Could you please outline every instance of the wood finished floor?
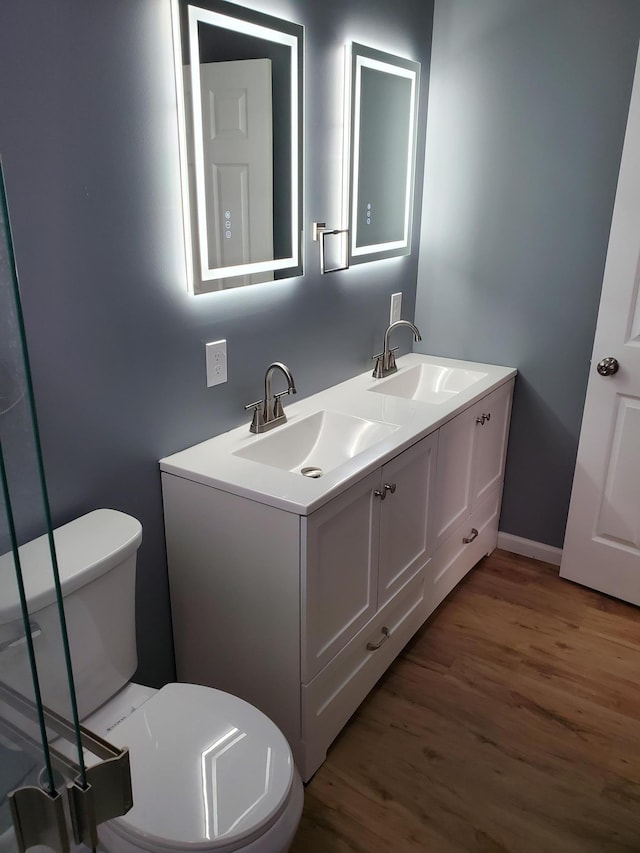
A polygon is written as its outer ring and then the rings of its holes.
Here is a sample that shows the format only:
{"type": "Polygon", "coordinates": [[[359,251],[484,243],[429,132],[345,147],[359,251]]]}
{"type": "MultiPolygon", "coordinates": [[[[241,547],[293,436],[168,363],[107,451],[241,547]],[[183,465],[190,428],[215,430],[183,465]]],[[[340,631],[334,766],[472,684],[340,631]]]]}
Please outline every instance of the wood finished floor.
{"type": "Polygon", "coordinates": [[[431,853],[609,853],[640,850],[640,610],[560,579],[554,567],[498,550],[478,565],[430,618],[383,677],[330,748],[327,760],[306,787],[303,817],[291,853],[411,853],[422,850],[431,853]]]}

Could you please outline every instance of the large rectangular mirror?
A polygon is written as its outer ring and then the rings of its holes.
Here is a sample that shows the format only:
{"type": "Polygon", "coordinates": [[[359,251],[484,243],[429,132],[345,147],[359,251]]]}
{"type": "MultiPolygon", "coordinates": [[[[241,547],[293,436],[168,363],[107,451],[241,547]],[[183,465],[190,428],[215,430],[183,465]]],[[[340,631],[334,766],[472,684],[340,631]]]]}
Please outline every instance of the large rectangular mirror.
{"type": "Polygon", "coordinates": [[[346,189],[349,227],[349,265],[410,253],[415,173],[416,128],[420,64],[352,42],[347,48],[347,61],[350,79],[349,142],[349,181],[346,189]]]}
{"type": "Polygon", "coordinates": [[[180,128],[180,148],[188,289],[197,294],[301,275],[303,27],[220,0],[203,0],[196,5],[185,0],[172,0],[177,99],[180,128]]]}

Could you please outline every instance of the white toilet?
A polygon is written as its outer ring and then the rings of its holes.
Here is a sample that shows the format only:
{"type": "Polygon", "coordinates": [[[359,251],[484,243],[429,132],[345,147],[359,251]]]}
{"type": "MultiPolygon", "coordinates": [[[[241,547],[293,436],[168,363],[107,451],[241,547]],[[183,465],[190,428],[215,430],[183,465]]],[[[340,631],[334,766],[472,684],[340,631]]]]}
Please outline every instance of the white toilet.
{"type": "MultiPolygon", "coordinates": [[[[115,745],[129,747],[134,804],[129,813],[97,827],[102,847],[108,853],[165,853],[212,852],[277,853],[289,849],[302,814],[303,788],[288,743],[274,723],[253,706],[230,694],[197,685],[174,683],[157,690],[130,682],[137,665],[134,606],[136,553],[143,533],[139,521],[125,514],[106,509],[95,511],[57,529],[54,533],[80,719],[84,726],[115,745]]],[[[44,699],[49,707],[68,717],[68,701],[47,537],[43,536],[19,548],[44,699]]],[[[10,591],[0,602],[0,639],[21,624],[12,554],[0,556],[0,588],[10,591]]],[[[0,654],[0,678],[29,696],[32,692],[24,644],[17,643],[0,654]]],[[[212,649],[211,654],[224,654],[224,649],[212,649]]]]}

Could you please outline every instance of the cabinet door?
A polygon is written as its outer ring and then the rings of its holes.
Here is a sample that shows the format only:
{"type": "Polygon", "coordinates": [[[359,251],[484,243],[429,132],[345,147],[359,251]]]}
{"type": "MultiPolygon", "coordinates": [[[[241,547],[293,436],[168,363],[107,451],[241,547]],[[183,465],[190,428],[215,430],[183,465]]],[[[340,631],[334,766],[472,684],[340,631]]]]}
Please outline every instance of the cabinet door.
{"type": "Polygon", "coordinates": [[[302,679],[305,684],[348,642],[376,611],[377,590],[376,585],[378,558],[378,529],[380,501],[373,496],[380,483],[380,470],[378,469],[302,521],[302,638],[302,679]]]}
{"type": "Polygon", "coordinates": [[[476,405],[460,414],[439,429],[435,504],[436,534],[437,543],[441,543],[470,512],[473,494],[473,464],[477,431],[476,426],[476,405]]]}
{"type": "Polygon", "coordinates": [[[473,499],[474,504],[482,500],[487,493],[503,479],[512,397],[512,383],[506,383],[478,403],[473,409],[476,421],[476,458],[474,468],[473,499]]]}
{"type": "Polygon", "coordinates": [[[383,466],[381,491],[385,498],[377,498],[380,505],[380,533],[378,583],[378,608],[382,607],[428,562],[434,537],[428,511],[435,484],[435,468],[437,441],[437,433],[428,436],[383,466]]]}

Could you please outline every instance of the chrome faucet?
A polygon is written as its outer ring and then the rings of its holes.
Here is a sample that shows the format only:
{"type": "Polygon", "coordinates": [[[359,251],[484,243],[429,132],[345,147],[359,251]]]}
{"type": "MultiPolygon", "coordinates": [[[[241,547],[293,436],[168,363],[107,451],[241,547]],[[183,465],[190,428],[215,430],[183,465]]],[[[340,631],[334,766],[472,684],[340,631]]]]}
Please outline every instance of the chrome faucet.
{"type": "Polygon", "coordinates": [[[389,325],[384,336],[384,347],[383,352],[373,357],[376,361],[375,367],[373,373],[373,378],[383,378],[397,371],[394,353],[398,348],[389,349],[389,336],[391,331],[400,326],[406,326],[411,329],[414,335],[414,340],[417,342],[422,340],[420,332],[414,324],[406,320],[397,320],[389,325]]]}
{"type": "Polygon", "coordinates": [[[245,410],[253,409],[254,413],[250,429],[251,433],[263,433],[281,424],[286,423],[286,419],[280,398],[285,395],[297,393],[292,373],[287,366],[279,362],[274,362],[267,369],[265,376],[265,384],[264,399],[245,406],[245,410]],[[284,375],[287,381],[287,390],[273,394],[272,389],[272,378],[275,370],[280,370],[284,375]]]}

